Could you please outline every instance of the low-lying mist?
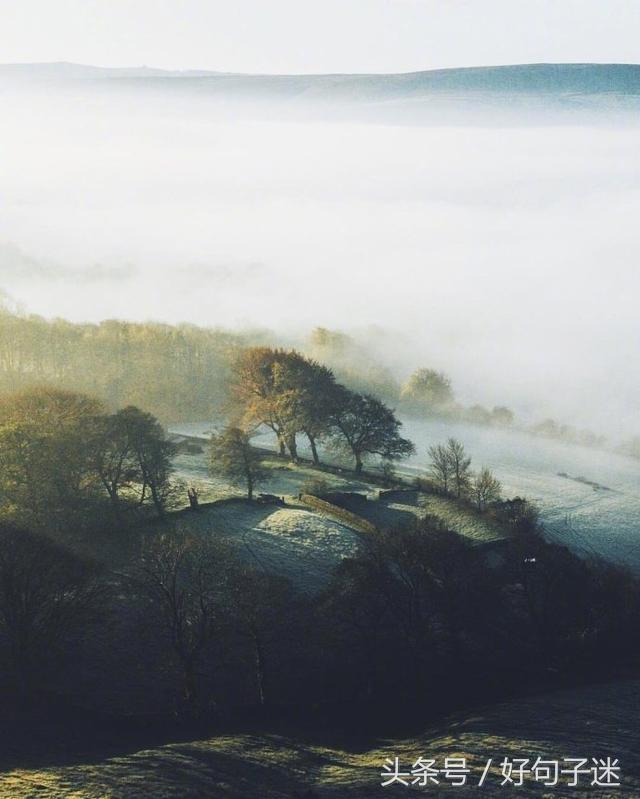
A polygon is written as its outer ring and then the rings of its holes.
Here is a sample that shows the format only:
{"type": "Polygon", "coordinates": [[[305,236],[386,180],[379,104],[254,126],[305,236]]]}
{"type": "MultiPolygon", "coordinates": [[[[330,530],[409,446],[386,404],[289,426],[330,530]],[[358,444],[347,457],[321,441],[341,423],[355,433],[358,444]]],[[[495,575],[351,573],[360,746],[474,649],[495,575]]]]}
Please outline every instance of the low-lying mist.
{"type": "Polygon", "coordinates": [[[544,125],[541,119],[515,126],[373,124],[353,121],[265,119],[264,114],[229,114],[157,91],[151,98],[95,92],[26,92],[4,89],[0,149],[3,153],[0,216],[0,286],[11,302],[31,313],[81,320],[112,318],[153,319],[233,328],[268,327],[293,340],[316,325],[356,332],[400,377],[421,364],[450,373],[461,401],[511,405],[518,413],[540,417],[546,413],[611,434],[638,432],[638,240],[640,156],[636,128],[600,125],[544,125]]]}

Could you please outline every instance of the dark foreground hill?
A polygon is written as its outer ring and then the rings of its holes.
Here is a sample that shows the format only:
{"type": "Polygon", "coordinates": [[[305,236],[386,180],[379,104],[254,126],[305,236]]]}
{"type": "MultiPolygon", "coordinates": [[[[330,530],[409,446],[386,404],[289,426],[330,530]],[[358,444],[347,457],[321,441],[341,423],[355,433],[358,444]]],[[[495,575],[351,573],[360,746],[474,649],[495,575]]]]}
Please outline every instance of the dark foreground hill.
{"type": "Polygon", "coordinates": [[[333,799],[370,799],[387,796],[495,796],[612,797],[638,797],[640,793],[640,728],[635,717],[640,698],[640,682],[635,681],[563,691],[499,705],[482,712],[453,717],[420,736],[405,740],[381,741],[365,749],[339,746],[280,735],[232,735],[185,743],[177,743],[77,765],[20,769],[0,774],[0,796],[4,799],[25,799],[37,796],[46,799],[193,799],[206,796],[215,799],[292,799],[298,797],[333,799]],[[501,787],[500,769],[490,771],[482,790],[476,786],[487,759],[499,764],[502,758],[547,758],[618,758],[621,766],[621,787],[591,787],[586,776],[579,789],[568,788],[566,776],[554,788],[528,782],[521,788],[501,787]],[[399,758],[400,763],[413,763],[419,756],[441,763],[450,756],[466,756],[471,773],[466,787],[381,788],[380,770],[386,758],[399,758]]]}

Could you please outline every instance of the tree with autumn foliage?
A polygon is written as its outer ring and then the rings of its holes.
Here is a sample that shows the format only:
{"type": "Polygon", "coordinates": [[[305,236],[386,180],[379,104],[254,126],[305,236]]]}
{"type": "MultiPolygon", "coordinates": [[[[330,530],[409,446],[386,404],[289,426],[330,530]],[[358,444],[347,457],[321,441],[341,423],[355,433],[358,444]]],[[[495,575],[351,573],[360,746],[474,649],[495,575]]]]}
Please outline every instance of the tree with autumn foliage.
{"type": "Polygon", "coordinates": [[[335,379],[331,370],[293,350],[276,349],[265,347],[254,347],[243,351],[236,361],[232,385],[233,411],[240,427],[247,428],[263,424],[272,430],[276,436],[281,456],[285,456],[287,449],[292,458],[297,459],[297,435],[302,433],[308,438],[314,461],[319,464],[317,441],[330,432],[330,412],[335,403],[336,387],[335,379]]]}
{"type": "Polygon", "coordinates": [[[254,347],[243,350],[235,362],[231,387],[232,403],[232,412],[237,418],[241,427],[265,425],[273,431],[276,436],[281,457],[285,457],[287,440],[291,443],[290,431],[287,422],[289,401],[283,397],[282,370],[281,365],[286,355],[286,351],[273,349],[268,347],[254,347]]]}

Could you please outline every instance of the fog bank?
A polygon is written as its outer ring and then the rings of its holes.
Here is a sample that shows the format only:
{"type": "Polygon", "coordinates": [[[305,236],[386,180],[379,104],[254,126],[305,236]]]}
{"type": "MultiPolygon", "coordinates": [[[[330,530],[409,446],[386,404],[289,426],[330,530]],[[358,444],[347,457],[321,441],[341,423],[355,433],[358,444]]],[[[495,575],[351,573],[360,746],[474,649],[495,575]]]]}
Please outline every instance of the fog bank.
{"type": "Polygon", "coordinates": [[[4,89],[4,121],[0,133],[3,191],[0,206],[0,288],[29,312],[86,321],[114,317],[182,321],[235,328],[265,326],[292,336],[317,325],[362,331],[373,325],[390,332],[374,339],[383,359],[400,375],[416,365],[431,365],[451,373],[461,401],[513,405],[520,413],[551,414],[616,435],[627,427],[638,433],[638,238],[640,158],[636,128],[601,124],[544,125],[539,118],[516,126],[371,124],[367,121],[267,119],[263,113],[223,114],[221,108],[160,92],[150,99],[127,93],[23,91],[4,89]]]}

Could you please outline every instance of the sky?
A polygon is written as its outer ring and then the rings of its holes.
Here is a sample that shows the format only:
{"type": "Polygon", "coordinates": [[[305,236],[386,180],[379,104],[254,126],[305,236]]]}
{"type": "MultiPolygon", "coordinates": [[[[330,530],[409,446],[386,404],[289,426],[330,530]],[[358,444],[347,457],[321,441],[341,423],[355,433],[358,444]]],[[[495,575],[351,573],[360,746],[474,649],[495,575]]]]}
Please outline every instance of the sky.
{"type": "Polygon", "coordinates": [[[457,66],[542,62],[640,62],[640,2],[634,0],[408,0],[59,0],[0,0],[0,63],[21,62],[69,61],[107,66],[150,66],[174,69],[188,68],[246,72],[395,72],[457,66]]]}

